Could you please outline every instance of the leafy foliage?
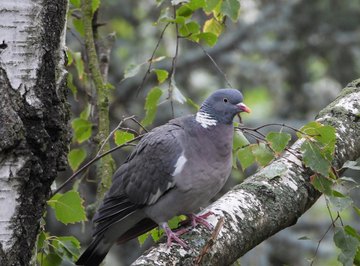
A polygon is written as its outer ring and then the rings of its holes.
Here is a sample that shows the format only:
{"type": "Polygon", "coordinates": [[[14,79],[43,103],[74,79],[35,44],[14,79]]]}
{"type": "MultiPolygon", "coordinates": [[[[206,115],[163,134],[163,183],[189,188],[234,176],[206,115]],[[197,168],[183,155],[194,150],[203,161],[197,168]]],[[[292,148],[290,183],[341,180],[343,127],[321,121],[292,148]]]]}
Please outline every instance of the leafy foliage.
{"type": "Polygon", "coordinates": [[[73,149],[69,152],[68,157],[69,164],[71,168],[73,171],[77,170],[83,161],[85,160],[87,155],[85,149],[81,148],[79,149],[73,149]]]}
{"type": "Polygon", "coordinates": [[[291,139],[291,135],[287,133],[279,132],[270,132],[266,137],[266,139],[269,143],[270,146],[275,152],[280,153],[286,148],[288,144],[291,139]]]}
{"type": "Polygon", "coordinates": [[[71,236],[51,236],[47,232],[41,231],[38,237],[37,246],[37,250],[38,252],[36,257],[38,265],[47,266],[52,266],[63,265],[64,262],[70,263],[78,258],[80,254],[80,243],[75,237],[71,236]]]}
{"type": "Polygon", "coordinates": [[[360,240],[359,242],[360,237],[356,230],[350,227],[351,226],[346,226],[345,228],[341,227],[336,227],[335,229],[334,238],[334,242],[336,245],[341,251],[341,252],[338,257],[339,262],[340,262],[345,266],[352,266],[355,258],[355,255],[359,252],[358,250],[360,246],[360,240]]]}
{"type": "Polygon", "coordinates": [[[143,125],[146,126],[152,123],[155,117],[157,110],[157,105],[160,98],[162,94],[162,90],[160,88],[156,87],[154,87],[154,88],[150,90],[146,98],[145,106],[146,114],[142,122],[143,125]]]}
{"type": "Polygon", "coordinates": [[[74,140],[79,143],[81,143],[87,140],[91,137],[92,133],[92,123],[89,121],[85,119],[79,117],[79,118],[74,119],[71,124],[74,131],[74,140]]]}
{"type": "Polygon", "coordinates": [[[56,219],[61,222],[65,224],[86,221],[86,217],[85,210],[83,206],[83,201],[77,191],[71,190],[64,194],[58,193],[53,196],[48,202],[49,206],[53,208],[55,212],[56,219]]]}
{"type": "Polygon", "coordinates": [[[134,137],[135,136],[131,133],[125,131],[117,130],[114,136],[115,144],[119,146],[133,139],[134,137]]]}

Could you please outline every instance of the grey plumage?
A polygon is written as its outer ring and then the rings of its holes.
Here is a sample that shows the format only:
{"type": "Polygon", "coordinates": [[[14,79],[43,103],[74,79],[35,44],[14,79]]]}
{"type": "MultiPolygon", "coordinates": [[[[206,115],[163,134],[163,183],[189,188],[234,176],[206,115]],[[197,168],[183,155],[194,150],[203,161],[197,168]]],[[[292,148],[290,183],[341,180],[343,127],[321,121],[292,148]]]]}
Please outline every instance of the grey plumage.
{"type": "Polygon", "coordinates": [[[93,234],[94,240],[75,264],[90,266],[100,264],[114,242],[122,243],[143,233],[159,225],[164,228],[168,237],[168,245],[174,240],[183,246],[187,245],[167,227],[167,221],[177,215],[183,214],[188,215],[193,220],[202,221],[202,217],[196,217],[193,213],[210,200],[223,186],[231,172],[233,131],[232,120],[236,114],[244,111],[249,112],[248,108],[242,103],[243,97],[239,91],[232,89],[223,89],[215,92],[204,102],[197,114],[174,119],[162,126],[155,128],[144,136],[125,162],[116,172],[113,177],[113,183],[102,204],[94,217],[95,229],[93,234]]]}

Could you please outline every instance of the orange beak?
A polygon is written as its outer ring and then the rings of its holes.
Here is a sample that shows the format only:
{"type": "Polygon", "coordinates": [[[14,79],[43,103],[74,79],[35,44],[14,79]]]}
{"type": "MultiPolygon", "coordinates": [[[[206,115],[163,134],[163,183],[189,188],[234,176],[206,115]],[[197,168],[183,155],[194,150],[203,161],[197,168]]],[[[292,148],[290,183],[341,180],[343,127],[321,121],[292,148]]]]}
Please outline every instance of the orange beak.
{"type": "Polygon", "coordinates": [[[251,109],[248,107],[243,103],[241,103],[237,104],[237,105],[241,113],[242,112],[251,113],[251,109]]]}

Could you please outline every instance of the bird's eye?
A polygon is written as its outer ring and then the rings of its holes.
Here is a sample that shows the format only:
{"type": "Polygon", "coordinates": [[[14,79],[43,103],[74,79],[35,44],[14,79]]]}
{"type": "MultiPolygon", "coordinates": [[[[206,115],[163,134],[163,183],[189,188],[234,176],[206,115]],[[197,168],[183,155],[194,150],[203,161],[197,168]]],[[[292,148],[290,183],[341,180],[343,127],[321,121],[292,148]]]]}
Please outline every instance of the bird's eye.
{"type": "Polygon", "coordinates": [[[227,100],[229,99],[225,98],[222,100],[226,103],[229,101],[227,100]]]}

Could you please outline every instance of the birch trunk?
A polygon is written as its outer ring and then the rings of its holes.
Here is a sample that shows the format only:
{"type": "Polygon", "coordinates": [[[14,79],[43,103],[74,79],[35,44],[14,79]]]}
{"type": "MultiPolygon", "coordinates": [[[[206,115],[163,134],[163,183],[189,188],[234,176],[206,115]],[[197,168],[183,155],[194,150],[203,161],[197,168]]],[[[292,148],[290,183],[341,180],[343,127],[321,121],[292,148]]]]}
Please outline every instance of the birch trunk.
{"type": "Polygon", "coordinates": [[[67,147],[69,140],[69,132],[67,124],[69,117],[65,94],[66,89],[65,54],[65,32],[67,0],[1,0],[0,5],[0,181],[0,265],[29,265],[39,227],[39,223],[44,211],[45,203],[48,198],[51,185],[59,170],[65,166],[67,147]]]}
{"type": "MultiPolygon", "coordinates": [[[[207,208],[203,212],[212,211],[215,215],[209,216],[208,220],[214,227],[220,218],[224,217],[224,223],[215,240],[211,241],[211,232],[201,227],[197,227],[183,237],[190,247],[189,252],[175,244],[168,250],[165,243],[158,244],[134,262],[132,265],[229,265],[257,245],[279,231],[296,223],[299,217],[316,202],[320,195],[309,182],[312,172],[303,165],[299,159],[290,153],[286,153],[281,157],[249,178],[243,183],[237,186],[207,208]],[[274,175],[273,168],[285,167],[286,171],[279,175],[274,175]],[[212,241],[213,245],[206,249],[206,245],[212,241]]],[[[321,111],[316,121],[334,126],[336,130],[337,139],[335,157],[333,163],[338,170],[347,160],[356,160],[360,155],[360,79],[347,86],[335,101],[321,111]]],[[[298,140],[291,148],[299,155],[302,141],[298,140]]]]}

